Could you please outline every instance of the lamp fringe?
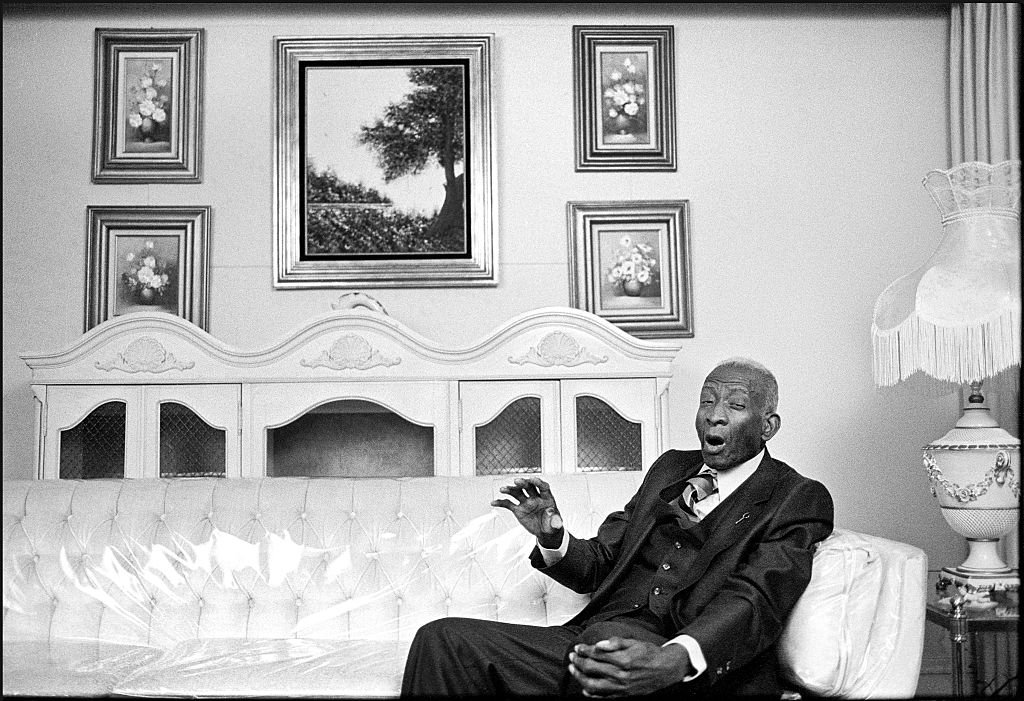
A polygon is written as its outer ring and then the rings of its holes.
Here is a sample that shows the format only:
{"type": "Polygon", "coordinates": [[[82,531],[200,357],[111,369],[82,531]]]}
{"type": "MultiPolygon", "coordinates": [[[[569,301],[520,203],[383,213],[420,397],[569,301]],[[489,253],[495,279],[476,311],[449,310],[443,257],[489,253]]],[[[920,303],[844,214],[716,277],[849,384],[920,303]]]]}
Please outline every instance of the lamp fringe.
{"type": "Polygon", "coordinates": [[[878,387],[887,387],[907,379],[916,372],[922,371],[939,380],[963,384],[986,379],[1010,367],[1021,365],[1021,308],[1015,307],[1001,312],[971,326],[939,326],[913,314],[893,329],[881,330],[873,323],[872,329],[874,381],[878,387]]]}

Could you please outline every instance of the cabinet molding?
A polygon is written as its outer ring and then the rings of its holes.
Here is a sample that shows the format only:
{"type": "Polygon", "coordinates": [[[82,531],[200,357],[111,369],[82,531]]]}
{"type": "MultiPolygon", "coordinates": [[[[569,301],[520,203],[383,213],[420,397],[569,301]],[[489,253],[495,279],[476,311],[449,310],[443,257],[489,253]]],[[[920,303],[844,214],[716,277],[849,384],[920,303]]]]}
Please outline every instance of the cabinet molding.
{"type": "Polygon", "coordinates": [[[159,456],[154,405],[133,397],[130,387],[161,387],[161,401],[178,401],[229,433],[226,476],[263,476],[267,462],[267,430],[323,404],[349,400],[370,401],[434,430],[434,474],[466,474],[473,459],[465,416],[479,417],[475,407],[462,404],[460,386],[483,382],[555,383],[543,396],[561,398],[545,400],[545,434],[554,440],[547,449],[554,471],[575,469],[575,447],[557,452],[554,444],[576,436],[565,418],[574,416],[566,389],[605,399],[610,406],[622,408],[644,427],[644,466],[664,444],[668,424],[666,394],[681,339],[638,339],[592,313],[566,307],[549,307],[526,312],[510,319],[476,343],[454,348],[426,338],[387,314],[358,306],[316,315],[276,342],[257,350],[233,348],[181,317],[159,312],[131,313],[103,322],[61,351],[20,355],[30,368],[38,412],[39,474],[50,478],[58,475],[59,431],[83,408],[121,397],[129,403],[130,458],[145,462],[140,473],[159,474],[159,467],[149,464],[159,456]]]}

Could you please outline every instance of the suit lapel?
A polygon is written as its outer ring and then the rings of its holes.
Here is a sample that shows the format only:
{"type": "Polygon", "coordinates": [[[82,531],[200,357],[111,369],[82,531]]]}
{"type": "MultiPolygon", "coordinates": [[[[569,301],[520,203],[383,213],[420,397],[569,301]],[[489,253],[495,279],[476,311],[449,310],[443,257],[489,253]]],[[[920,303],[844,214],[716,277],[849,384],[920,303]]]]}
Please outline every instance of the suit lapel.
{"type": "Polygon", "coordinates": [[[742,538],[759,519],[771,497],[777,481],[777,464],[766,451],[764,457],[756,470],[738,489],[718,506],[704,522],[714,518],[714,523],[706,529],[707,539],[682,583],[681,590],[686,588],[701,577],[717,554],[742,538]]]}
{"type": "MultiPolygon", "coordinates": [[[[703,463],[700,452],[695,450],[695,457],[689,455],[674,466],[659,470],[657,474],[651,475],[648,494],[640,500],[637,512],[632,519],[638,525],[637,529],[629,534],[613,571],[606,580],[614,580],[617,573],[623,570],[632,562],[646,542],[656,523],[657,509],[663,492],[697,473],[703,463]]],[[[704,540],[692,529],[686,529],[686,536],[692,539],[695,544],[700,545],[704,540]]]]}

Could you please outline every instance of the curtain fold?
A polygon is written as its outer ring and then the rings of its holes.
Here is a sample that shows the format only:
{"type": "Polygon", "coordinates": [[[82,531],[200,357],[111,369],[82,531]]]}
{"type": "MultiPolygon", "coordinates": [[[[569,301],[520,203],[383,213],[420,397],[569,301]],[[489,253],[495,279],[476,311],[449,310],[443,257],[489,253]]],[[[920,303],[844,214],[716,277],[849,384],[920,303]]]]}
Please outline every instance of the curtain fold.
{"type": "MultiPolygon", "coordinates": [[[[1021,12],[1020,3],[953,3],[951,10],[950,39],[950,144],[951,166],[970,161],[980,161],[992,164],[1020,158],[1019,130],[1020,126],[1019,80],[1020,72],[1021,12]]],[[[987,392],[987,398],[993,413],[1003,428],[1019,437],[1021,433],[1019,387],[1001,386],[999,392],[987,392]]],[[[1019,567],[1019,537],[1015,531],[1000,541],[1004,557],[1011,567],[1019,567]]]]}
{"type": "Polygon", "coordinates": [[[950,43],[950,110],[951,166],[968,161],[981,161],[991,163],[1020,158],[1019,129],[1019,95],[1021,23],[1020,3],[954,3],[951,8],[950,43]]]}

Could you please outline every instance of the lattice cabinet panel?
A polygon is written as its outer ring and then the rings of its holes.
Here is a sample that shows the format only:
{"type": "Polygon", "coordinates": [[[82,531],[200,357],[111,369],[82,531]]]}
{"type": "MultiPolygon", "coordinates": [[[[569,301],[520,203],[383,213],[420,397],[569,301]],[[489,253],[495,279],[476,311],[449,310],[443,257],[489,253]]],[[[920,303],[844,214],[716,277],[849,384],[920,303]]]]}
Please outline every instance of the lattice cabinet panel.
{"type": "Polygon", "coordinates": [[[461,438],[461,475],[521,474],[560,471],[560,427],[558,423],[558,381],[459,382],[461,438]]]}
{"type": "Polygon", "coordinates": [[[59,446],[59,473],[61,479],[123,478],[125,473],[125,450],[126,402],[115,401],[101,404],[73,427],[61,430],[59,446]]]}
{"type": "Polygon", "coordinates": [[[643,466],[642,437],[642,426],[640,422],[629,421],[620,415],[607,403],[596,397],[584,395],[576,398],[576,468],[584,472],[641,470],[643,466]]]}
{"type": "Polygon", "coordinates": [[[212,426],[185,405],[169,401],[159,404],[159,470],[161,478],[182,477],[224,477],[226,466],[226,431],[212,426]]]}
{"type": "Polygon", "coordinates": [[[541,471],[541,439],[542,435],[541,414],[541,401],[539,397],[523,397],[512,402],[496,417],[485,425],[475,427],[475,475],[487,475],[536,473],[541,471]]]}

